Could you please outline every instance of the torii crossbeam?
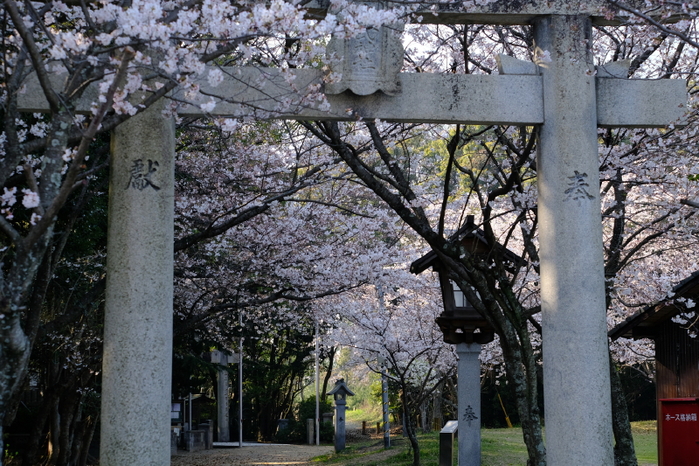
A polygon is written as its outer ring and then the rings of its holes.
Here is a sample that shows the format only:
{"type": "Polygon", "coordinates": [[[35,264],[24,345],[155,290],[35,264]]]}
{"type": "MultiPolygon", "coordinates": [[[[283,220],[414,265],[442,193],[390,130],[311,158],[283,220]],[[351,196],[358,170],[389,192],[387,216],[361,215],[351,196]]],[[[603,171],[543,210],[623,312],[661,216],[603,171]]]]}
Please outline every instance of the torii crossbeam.
{"type": "MultiPolygon", "coordinates": [[[[327,95],[330,111],[300,108],[282,114],[282,118],[352,120],[359,118],[407,122],[540,125],[538,170],[543,346],[547,461],[550,466],[612,466],[613,460],[609,376],[599,184],[597,126],[657,127],[672,124],[682,117],[686,94],[684,81],[641,81],[595,76],[589,45],[592,22],[605,22],[608,15],[607,3],[600,0],[576,3],[556,0],[548,2],[496,2],[485,6],[442,10],[438,16],[424,15],[428,22],[461,23],[533,24],[537,46],[550,52],[551,61],[544,67],[521,67],[504,61],[498,76],[398,74],[390,95],[381,92],[363,96],[335,93],[327,95]]],[[[163,117],[157,105],[121,125],[114,133],[110,175],[109,240],[102,400],[101,465],[169,465],[169,411],[171,370],[174,179],[174,122],[163,117]]],[[[275,70],[243,68],[230,70],[230,77],[216,89],[202,89],[230,98],[231,103],[220,101],[212,113],[218,115],[241,115],[241,102],[272,111],[282,98],[303,94],[307,86],[323,82],[319,71],[295,70],[294,89],[275,70]]],[[[30,89],[19,103],[25,111],[46,111],[47,105],[30,89]]],[[[179,111],[185,115],[202,114],[197,105],[179,111]]],[[[362,66],[345,57],[347,76],[352,76],[352,66],[362,66]]],[[[94,100],[88,91],[82,111],[94,100]]]]}

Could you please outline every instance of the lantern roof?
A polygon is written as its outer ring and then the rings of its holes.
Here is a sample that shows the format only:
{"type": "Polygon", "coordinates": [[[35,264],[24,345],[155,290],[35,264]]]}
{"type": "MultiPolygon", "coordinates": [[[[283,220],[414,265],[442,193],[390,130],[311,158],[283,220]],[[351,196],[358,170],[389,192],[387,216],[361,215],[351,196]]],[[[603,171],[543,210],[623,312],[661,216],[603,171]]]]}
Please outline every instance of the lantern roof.
{"type": "Polygon", "coordinates": [[[343,394],[349,396],[353,396],[355,395],[347,386],[343,378],[340,378],[335,381],[334,387],[326,394],[328,395],[343,394]]]}
{"type": "Polygon", "coordinates": [[[636,339],[643,338],[654,338],[657,330],[663,323],[681,313],[687,311],[685,304],[677,298],[691,299],[699,303],[699,270],[695,272],[683,280],[674,287],[667,297],[652,304],[632,315],[609,331],[608,335],[613,340],[623,337],[636,339]]]}
{"type": "MultiPolygon", "coordinates": [[[[474,215],[468,215],[465,223],[455,234],[450,237],[449,241],[453,243],[458,241],[469,250],[472,254],[483,257],[490,256],[495,249],[504,259],[508,270],[512,269],[515,265],[522,265],[525,261],[518,255],[498,243],[491,246],[486,238],[485,232],[474,224],[474,215]]],[[[431,267],[439,268],[440,264],[440,259],[435,251],[431,251],[413,262],[410,267],[410,271],[415,274],[419,274],[431,267]]]]}

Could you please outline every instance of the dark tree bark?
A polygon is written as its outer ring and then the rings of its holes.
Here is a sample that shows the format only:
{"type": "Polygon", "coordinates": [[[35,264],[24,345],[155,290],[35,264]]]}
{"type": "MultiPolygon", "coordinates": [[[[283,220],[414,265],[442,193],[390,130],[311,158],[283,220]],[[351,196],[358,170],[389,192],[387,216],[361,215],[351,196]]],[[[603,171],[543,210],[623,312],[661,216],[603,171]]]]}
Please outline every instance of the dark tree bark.
{"type": "Polygon", "coordinates": [[[334,347],[329,348],[327,357],[328,359],[328,366],[324,378],[322,388],[320,395],[321,401],[325,402],[327,398],[327,392],[329,381],[332,375],[334,363],[334,357],[336,352],[336,348],[334,347]]]}
{"type": "MultiPolygon", "coordinates": [[[[514,391],[529,457],[528,466],[545,466],[546,462],[538,400],[538,362],[529,331],[529,310],[523,308],[514,291],[510,273],[505,268],[505,259],[493,248],[487,260],[481,260],[457,243],[444,236],[440,227],[435,231],[422,208],[411,204],[417,198],[410,185],[410,174],[406,173],[383,144],[382,136],[373,123],[367,123],[373,145],[383,164],[379,168],[363,161],[363,152],[344,142],[339,125],[333,121],[314,124],[304,124],[308,129],[337,153],[363,183],[383,200],[408,225],[428,243],[439,258],[445,273],[462,289],[468,300],[489,322],[500,337],[508,376],[514,391]]],[[[508,147],[513,151],[514,163],[508,176],[496,187],[487,192],[479,192],[478,175],[463,168],[459,169],[473,179],[474,192],[482,201],[483,226],[489,244],[496,244],[496,238],[490,226],[491,201],[521,187],[522,179],[521,172],[533,158],[535,133],[528,133],[525,138],[524,148],[518,149],[510,142],[508,147]]],[[[449,163],[456,164],[454,153],[459,145],[459,130],[446,146],[450,154],[449,163]]],[[[444,179],[445,198],[450,192],[450,179],[444,179]]],[[[528,251],[536,249],[529,246],[528,251]]]]}
{"type": "MultiPolygon", "coordinates": [[[[420,466],[421,463],[420,458],[420,448],[416,433],[414,417],[412,413],[415,408],[412,401],[410,400],[410,396],[404,388],[400,393],[401,401],[403,405],[403,426],[410,443],[410,451],[412,452],[413,462],[413,466],[420,466]]],[[[401,385],[408,386],[405,380],[401,379],[401,385]]]]}
{"type": "Polygon", "coordinates": [[[615,441],[614,452],[615,466],[638,466],[628,412],[628,407],[617,367],[610,354],[610,368],[612,411],[612,422],[615,441]]]}

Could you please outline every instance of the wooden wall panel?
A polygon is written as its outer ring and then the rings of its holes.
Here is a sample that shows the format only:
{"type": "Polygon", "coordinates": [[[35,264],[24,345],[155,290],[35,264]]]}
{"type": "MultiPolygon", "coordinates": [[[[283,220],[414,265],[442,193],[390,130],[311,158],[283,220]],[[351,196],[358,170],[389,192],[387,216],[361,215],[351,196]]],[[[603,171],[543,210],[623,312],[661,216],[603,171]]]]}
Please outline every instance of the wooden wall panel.
{"type": "Polygon", "coordinates": [[[656,377],[657,399],[699,397],[699,342],[697,338],[690,338],[684,330],[670,320],[661,325],[656,338],[656,377]]]}

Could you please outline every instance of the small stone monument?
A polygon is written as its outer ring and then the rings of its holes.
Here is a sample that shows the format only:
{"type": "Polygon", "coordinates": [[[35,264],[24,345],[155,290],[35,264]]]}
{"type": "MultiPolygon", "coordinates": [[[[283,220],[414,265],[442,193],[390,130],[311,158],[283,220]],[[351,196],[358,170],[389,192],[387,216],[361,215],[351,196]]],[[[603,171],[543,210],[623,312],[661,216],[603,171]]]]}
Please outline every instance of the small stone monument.
{"type": "Polygon", "coordinates": [[[335,451],[338,452],[342,451],[345,447],[345,440],[346,436],[345,425],[346,397],[349,396],[354,396],[354,394],[346,385],[342,377],[335,382],[335,385],[331,391],[326,394],[334,396],[336,413],[335,422],[335,433],[334,437],[335,441],[335,451]]]}

